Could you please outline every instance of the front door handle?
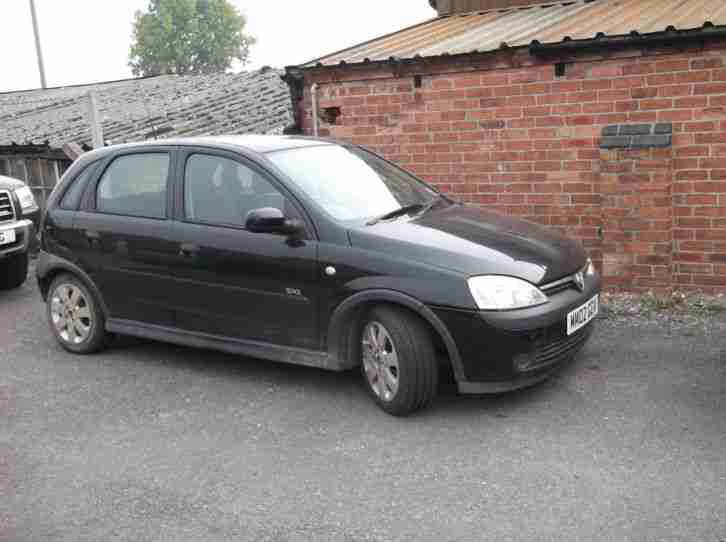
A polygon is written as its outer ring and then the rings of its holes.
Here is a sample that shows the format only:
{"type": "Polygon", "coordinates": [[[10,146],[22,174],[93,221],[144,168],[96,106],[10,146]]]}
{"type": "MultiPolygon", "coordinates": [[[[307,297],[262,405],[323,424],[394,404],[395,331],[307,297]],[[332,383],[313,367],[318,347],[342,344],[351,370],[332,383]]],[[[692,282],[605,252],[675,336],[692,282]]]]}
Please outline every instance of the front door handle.
{"type": "Polygon", "coordinates": [[[86,230],[85,235],[88,241],[91,245],[100,241],[100,235],[98,232],[94,231],[86,230]]]}
{"type": "Polygon", "coordinates": [[[199,253],[200,249],[197,245],[191,244],[182,244],[180,248],[179,254],[184,257],[194,257],[199,253]]]}

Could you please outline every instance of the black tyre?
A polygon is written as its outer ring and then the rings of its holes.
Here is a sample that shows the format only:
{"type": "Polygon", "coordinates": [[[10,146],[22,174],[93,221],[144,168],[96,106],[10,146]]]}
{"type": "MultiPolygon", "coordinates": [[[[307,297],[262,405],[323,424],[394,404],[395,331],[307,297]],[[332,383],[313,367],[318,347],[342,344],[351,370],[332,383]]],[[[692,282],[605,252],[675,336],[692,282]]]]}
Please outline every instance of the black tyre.
{"type": "Polygon", "coordinates": [[[436,355],[430,331],[418,317],[404,309],[391,306],[380,306],[372,309],[364,319],[360,336],[361,367],[364,383],[371,396],[384,411],[395,416],[404,416],[422,408],[429,404],[436,394],[438,385],[438,367],[436,355]]]}
{"type": "Polygon", "coordinates": [[[0,289],[12,289],[20,287],[26,281],[28,270],[28,257],[27,253],[15,255],[0,263],[0,289]]]}
{"type": "Polygon", "coordinates": [[[85,284],[74,276],[69,274],[62,274],[54,279],[48,291],[47,304],[47,313],[52,332],[62,347],[71,352],[79,354],[88,354],[101,350],[107,343],[108,335],[105,330],[105,318],[98,301],[90,290],[85,284]]]}

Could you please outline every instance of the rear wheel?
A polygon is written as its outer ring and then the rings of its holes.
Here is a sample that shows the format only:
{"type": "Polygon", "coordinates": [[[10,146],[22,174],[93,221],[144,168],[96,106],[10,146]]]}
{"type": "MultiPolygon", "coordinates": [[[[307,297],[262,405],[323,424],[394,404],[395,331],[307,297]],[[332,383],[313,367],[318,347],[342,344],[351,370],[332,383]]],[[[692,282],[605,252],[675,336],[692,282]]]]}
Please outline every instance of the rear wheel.
{"type": "Polygon", "coordinates": [[[388,413],[397,416],[404,416],[422,408],[429,404],[436,394],[438,382],[438,367],[435,350],[430,332],[417,316],[397,307],[380,306],[372,309],[364,321],[360,338],[361,350],[361,367],[365,384],[370,394],[379,406],[388,413]]]}
{"type": "Polygon", "coordinates": [[[47,308],[50,325],[54,335],[63,348],[74,353],[85,354],[96,352],[105,346],[107,337],[105,329],[105,319],[98,302],[86,285],[72,275],[64,274],[57,277],[50,286],[47,301],[47,308]]]}
{"type": "Polygon", "coordinates": [[[20,287],[26,280],[28,269],[28,257],[27,253],[21,253],[13,256],[3,262],[0,262],[0,289],[12,289],[20,287]]]}

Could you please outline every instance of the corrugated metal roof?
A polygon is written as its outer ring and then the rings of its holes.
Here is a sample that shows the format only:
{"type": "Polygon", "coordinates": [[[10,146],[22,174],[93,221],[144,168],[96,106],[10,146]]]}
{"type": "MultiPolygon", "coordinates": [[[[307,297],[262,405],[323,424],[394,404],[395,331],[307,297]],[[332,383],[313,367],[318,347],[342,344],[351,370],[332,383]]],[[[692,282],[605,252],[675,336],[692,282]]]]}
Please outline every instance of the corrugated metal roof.
{"type": "Polygon", "coordinates": [[[510,47],[526,46],[535,41],[545,44],[560,43],[567,39],[578,40],[591,39],[602,33],[608,37],[629,35],[632,31],[644,35],[665,31],[670,26],[682,31],[697,29],[709,22],[716,26],[726,25],[726,0],[578,0],[573,2],[545,4],[531,7],[506,9],[441,17],[313,61],[304,66],[326,65],[386,60],[392,57],[400,59],[412,58],[418,55],[424,57],[493,51],[505,43],[510,47]]]}
{"type": "Polygon", "coordinates": [[[66,142],[89,145],[91,138],[87,118],[87,92],[95,89],[105,138],[113,143],[131,142],[164,137],[251,133],[278,134],[294,122],[290,93],[278,70],[264,69],[259,71],[237,74],[221,74],[194,76],[171,75],[96,84],[0,94],[0,146],[13,144],[42,144],[48,140],[51,147],[59,148],[66,142]]]}

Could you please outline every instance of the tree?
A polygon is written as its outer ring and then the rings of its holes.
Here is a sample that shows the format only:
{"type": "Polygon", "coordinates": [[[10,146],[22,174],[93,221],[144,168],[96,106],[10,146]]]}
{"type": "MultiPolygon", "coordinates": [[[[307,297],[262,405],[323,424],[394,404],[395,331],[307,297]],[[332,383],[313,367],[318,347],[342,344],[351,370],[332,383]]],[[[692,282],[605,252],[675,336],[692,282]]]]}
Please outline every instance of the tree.
{"type": "Polygon", "coordinates": [[[250,46],[255,43],[255,39],[243,33],[246,22],[245,17],[227,0],[151,0],[147,12],[136,11],[133,27],[133,35],[129,58],[129,64],[135,76],[174,73],[181,75],[223,72],[230,67],[234,58],[245,64],[248,58],[250,46]]]}

